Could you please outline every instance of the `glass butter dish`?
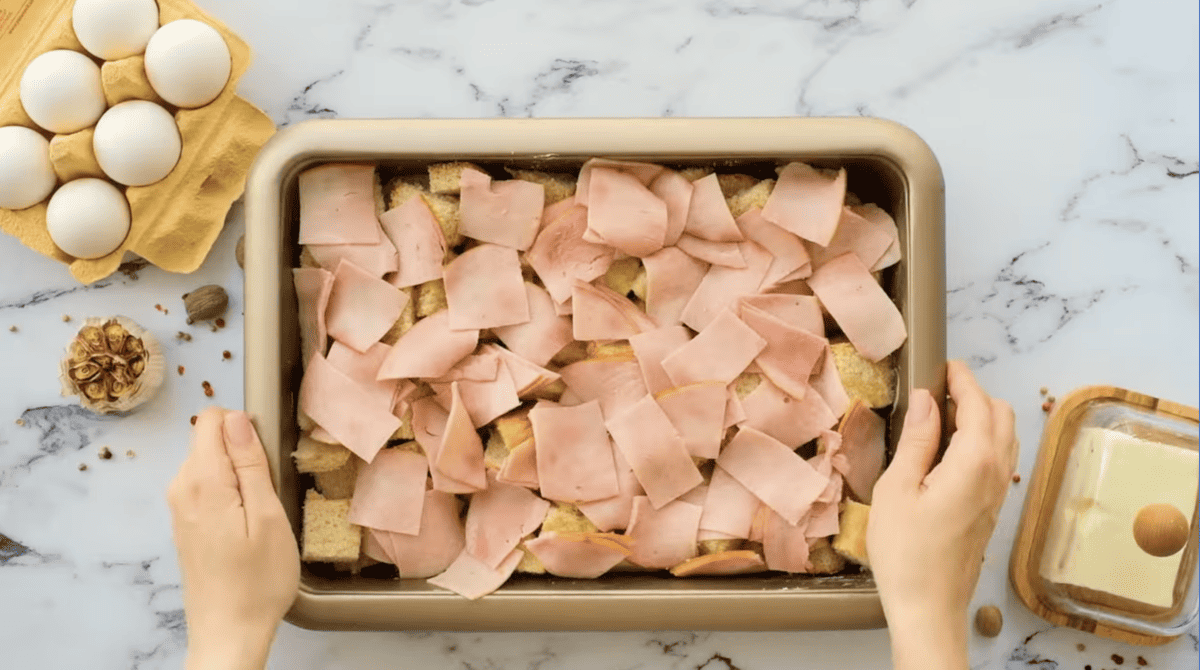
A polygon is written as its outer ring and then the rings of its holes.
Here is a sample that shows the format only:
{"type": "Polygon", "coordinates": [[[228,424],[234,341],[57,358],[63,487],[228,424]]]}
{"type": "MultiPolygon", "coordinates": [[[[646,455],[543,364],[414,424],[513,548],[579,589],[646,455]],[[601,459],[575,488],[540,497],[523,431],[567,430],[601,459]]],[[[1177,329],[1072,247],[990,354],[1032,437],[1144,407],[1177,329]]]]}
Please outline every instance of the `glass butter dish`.
{"type": "Polygon", "coordinates": [[[1198,409],[1113,387],[1094,386],[1078,389],[1062,399],[1047,423],[1010,562],[1010,578],[1019,597],[1033,612],[1052,623],[1135,644],[1156,645],[1175,639],[1198,619],[1197,492],[1200,482],[1198,409]]]}

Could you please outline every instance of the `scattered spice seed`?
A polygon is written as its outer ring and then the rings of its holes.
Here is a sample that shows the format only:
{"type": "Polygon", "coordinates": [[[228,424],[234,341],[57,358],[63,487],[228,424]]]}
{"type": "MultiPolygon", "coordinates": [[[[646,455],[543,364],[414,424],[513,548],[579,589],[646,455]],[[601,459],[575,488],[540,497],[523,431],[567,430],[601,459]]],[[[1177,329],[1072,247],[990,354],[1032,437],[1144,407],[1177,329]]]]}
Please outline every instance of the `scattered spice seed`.
{"type": "Polygon", "coordinates": [[[20,418],[19,418],[15,420],[16,425],[19,426],[24,426],[25,422],[20,418]]]}
{"type": "Polygon", "coordinates": [[[217,318],[214,322],[217,327],[219,328],[223,328],[227,325],[226,324],[225,320],[222,318],[217,318]]]}
{"type": "Polygon", "coordinates": [[[202,383],[202,387],[206,396],[211,398],[214,394],[214,391],[211,385],[207,380],[202,383]]]}
{"type": "Polygon", "coordinates": [[[1124,662],[1124,658],[1117,654],[1111,654],[1111,658],[1115,664],[1122,665],[1124,662]]]}
{"type": "Polygon", "coordinates": [[[197,421],[197,416],[194,415],[190,417],[190,421],[191,425],[195,425],[197,421]]]}
{"type": "Polygon", "coordinates": [[[1039,393],[1043,396],[1047,395],[1048,393],[1048,388],[1044,386],[1043,386],[1039,389],[1039,393]]]}
{"type": "Polygon", "coordinates": [[[80,463],[78,466],[78,470],[81,471],[85,471],[89,468],[88,467],[85,463],[80,463]]]}
{"type": "Polygon", "coordinates": [[[1048,402],[1052,404],[1056,402],[1056,397],[1052,395],[1047,397],[1047,402],[1048,402]]]}
{"type": "Polygon", "coordinates": [[[1043,412],[1049,413],[1053,405],[1054,404],[1048,400],[1042,403],[1041,407],[1043,412]]]}
{"type": "Polygon", "coordinates": [[[109,460],[114,456],[109,448],[109,447],[105,446],[99,451],[98,455],[101,459],[105,460],[109,460]]]}
{"type": "Polygon", "coordinates": [[[155,304],[154,306],[156,310],[162,312],[163,310],[163,308],[161,304],[155,304]]]}
{"type": "Polygon", "coordinates": [[[15,325],[11,325],[9,329],[9,331],[14,333],[18,332],[18,327],[15,325]]]}
{"type": "Polygon", "coordinates": [[[182,376],[185,372],[185,368],[183,365],[179,365],[177,368],[178,375],[182,376]]]}
{"type": "Polygon", "coordinates": [[[228,360],[232,358],[232,354],[229,350],[224,350],[222,354],[223,359],[228,360]]]}
{"type": "Polygon", "coordinates": [[[1144,666],[1148,665],[1148,661],[1143,657],[1138,655],[1137,660],[1137,664],[1140,666],[1144,666]]]}
{"type": "Polygon", "coordinates": [[[71,316],[65,313],[62,317],[62,321],[65,322],[70,322],[71,320],[71,316]]]}
{"type": "Polygon", "coordinates": [[[1076,647],[1078,652],[1082,652],[1086,651],[1086,646],[1082,643],[1077,643],[1076,647]]]}
{"type": "Polygon", "coordinates": [[[1012,482],[1015,484],[1020,483],[1021,479],[1021,477],[1019,473],[1014,473],[1012,477],[1012,482]]]}
{"type": "Polygon", "coordinates": [[[177,340],[186,341],[190,341],[193,339],[191,335],[182,331],[178,331],[176,337],[177,340]]]}
{"type": "Polygon", "coordinates": [[[135,452],[131,449],[130,449],[126,451],[126,457],[131,459],[135,457],[136,456],[135,452]]]}

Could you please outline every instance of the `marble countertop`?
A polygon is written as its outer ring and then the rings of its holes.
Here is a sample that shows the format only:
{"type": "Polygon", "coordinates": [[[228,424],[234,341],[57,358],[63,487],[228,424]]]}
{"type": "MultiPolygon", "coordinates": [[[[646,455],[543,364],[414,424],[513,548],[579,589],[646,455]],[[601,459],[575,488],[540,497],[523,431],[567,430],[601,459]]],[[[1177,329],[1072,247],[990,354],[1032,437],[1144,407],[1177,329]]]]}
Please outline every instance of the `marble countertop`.
{"type": "MultiPolygon", "coordinates": [[[[698,116],[870,115],[891,118],[915,129],[935,150],[946,176],[949,354],[968,360],[988,389],[1015,406],[1023,449],[1020,473],[1028,479],[1043,423],[1039,386],[1059,395],[1084,384],[1114,384],[1195,406],[1198,389],[1198,125],[1197,4],[1186,0],[1021,0],[971,4],[952,0],[560,0],[442,0],[323,2],[316,0],[197,0],[251,43],[257,55],[239,90],[282,125],[313,117],[698,116]]],[[[151,268],[81,287],[59,265],[0,237],[0,528],[0,664],[9,668],[92,668],[142,670],[180,666],[186,631],[163,491],[185,454],[189,418],[210,401],[236,407],[242,403],[241,282],[232,252],[243,225],[237,205],[208,262],[194,275],[177,277],[151,268]],[[58,395],[57,360],[80,318],[125,313],[150,328],[165,344],[171,372],[163,390],[145,410],[121,420],[98,419],[58,395]],[[233,297],[227,328],[218,332],[186,326],[180,295],[207,282],[223,284],[233,297]],[[116,455],[109,461],[96,455],[106,445],[116,455]],[[201,382],[210,381],[216,394],[206,399],[201,382]]],[[[768,670],[778,668],[889,668],[887,631],[800,633],[324,633],[282,626],[269,667],[284,669],[462,668],[768,670]]],[[[971,637],[972,668],[1196,667],[1197,629],[1161,648],[1135,648],[1046,624],[1020,605],[1006,579],[1007,560],[1026,486],[1014,485],[988,553],[975,603],[999,605],[1006,618],[1000,638],[971,637]]]]}

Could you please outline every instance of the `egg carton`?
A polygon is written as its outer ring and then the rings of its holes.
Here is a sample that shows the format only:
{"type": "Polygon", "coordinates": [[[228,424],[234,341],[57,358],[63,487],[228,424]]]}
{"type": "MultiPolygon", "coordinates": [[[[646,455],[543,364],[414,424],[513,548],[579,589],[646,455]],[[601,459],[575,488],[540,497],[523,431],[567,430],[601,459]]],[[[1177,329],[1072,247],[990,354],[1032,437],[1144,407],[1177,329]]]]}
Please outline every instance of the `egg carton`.
{"type": "MultiPolygon", "coordinates": [[[[61,251],[51,239],[46,226],[47,200],[23,210],[0,209],[0,228],[32,249],[68,265],[71,273],[80,283],[89,284],[112,274],[130,253],[170,272],[189,273],[200,267],[220,232],[229,208],[245,189],[245,177],[259,149],[275,132],[274,123],[260,110],[235,94],[237,83],[251,62],[251,48],[227,27],[187,0],[158,0],[160,25],[180,19],[194,19],[214,27],[226,42],[231,55],[230,78],[220,95],[208,105],[194,109],[178,109],[162,101],[149,84],[141,55],[101,63],[102,83],[108,107],[132,99],[151,100],[172,112],[182,139],[182,153],[174,169],[162,180],[146,186],[126,187],[116,184],[129,201],[131,216],[130,232],[119,248],[104,257],[89,260],[75,258],[61,251]]],[[[32,128],[51,140],[51,160],[60,185],[75,178],[94,177],[106,179],[92,151],[93,127],[66,135],[53,135],[38,127],[26,113],[19,99],[19,82],[26,67],[36,56],[54,49],[70,49],[91,57],[79,42],[72,28],[72,0],[0,0],[0,127],[16,125],[32,128]]]]}

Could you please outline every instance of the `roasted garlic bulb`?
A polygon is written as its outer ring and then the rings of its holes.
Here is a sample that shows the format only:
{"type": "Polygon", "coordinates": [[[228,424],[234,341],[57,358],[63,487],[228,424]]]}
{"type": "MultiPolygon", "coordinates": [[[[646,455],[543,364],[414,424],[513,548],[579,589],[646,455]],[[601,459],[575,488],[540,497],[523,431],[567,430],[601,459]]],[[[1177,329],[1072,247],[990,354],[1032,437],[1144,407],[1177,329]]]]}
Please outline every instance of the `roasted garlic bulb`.
{"type": "Polygon", "coordinates": [[[97,413],[111,414],[128,412],[152,398],[163,381],[164,358],[158,343],[148,332],[126,317],[117,316],[109,319],[88,318],[67,348],[67,356],[62,360],[60,378],[63,383],[63,396],[78,395],[83,406],[97,413]]]}

